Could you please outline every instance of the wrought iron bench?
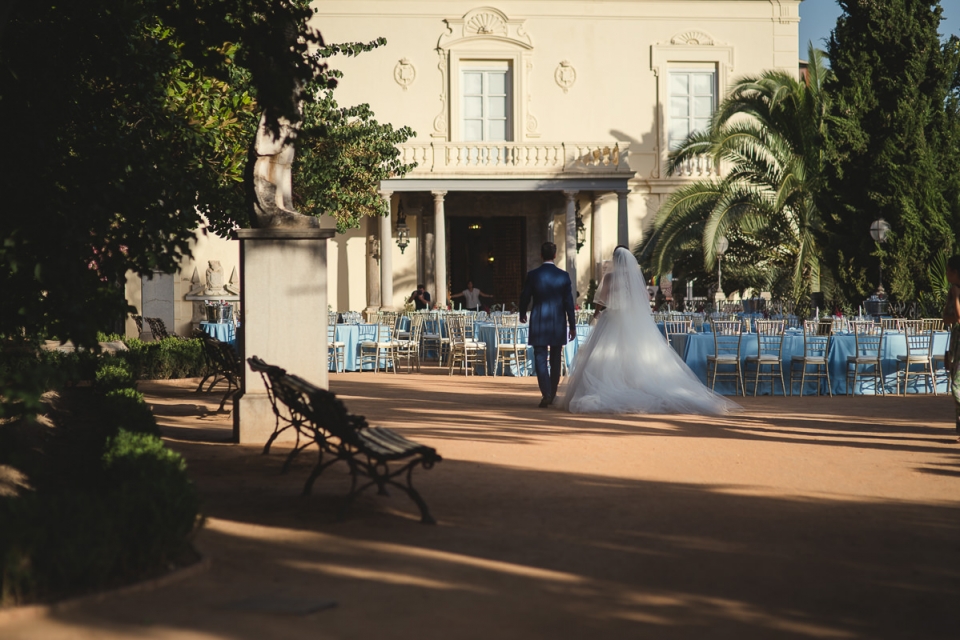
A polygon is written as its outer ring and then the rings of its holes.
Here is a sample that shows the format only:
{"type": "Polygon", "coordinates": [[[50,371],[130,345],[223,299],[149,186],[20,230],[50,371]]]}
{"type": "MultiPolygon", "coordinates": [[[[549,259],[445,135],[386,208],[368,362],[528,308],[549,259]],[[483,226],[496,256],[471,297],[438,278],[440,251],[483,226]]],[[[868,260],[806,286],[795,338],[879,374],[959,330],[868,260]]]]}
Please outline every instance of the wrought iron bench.
{"type": "Polygon", "coordinates": [[[408,439],[391,429],[369,426],[364,417],[348,413],[343,403],[332,393],[253,356],[247,359],[251,369],[263,378],[276,420],[275,428],[264,448],[265,455],[277,437],[286,430],[293,429],[296,435],[295,443],[283,466],[284,473],[297,454],[312,444],[318,445],[318,460],[304,486],[302,495],[309,495],[315,481],[327,467],[341,460],[348,465],[352,479],[351,488],[341,512],[341,516],[359,494],[375,485],[381,495],[387,495],[386,486],[391,485],[405,492],[420,509],[422,523],[436,524],[427,505],[412,484],[412,472],[418,466],[429,469],[442,459],[435,449],[408,439]],[[324,461],[325,454],[333,457],[324,461]]]}
{"type": "Polygon", "coordinates": [[[200,382],[196,390],[199,394],[208,379],[213,378],[206,391],[210,391],[221,382],[227,381],[227,389],[221,401],[218,411],[223,411],[227,399],[237,394],[240,389],[240,378],[242,371],[242,361],[233,346],[228,343],[220,341],[199,330],[195,335],[202,341],[206,363],[210,372],[200,382]]]}

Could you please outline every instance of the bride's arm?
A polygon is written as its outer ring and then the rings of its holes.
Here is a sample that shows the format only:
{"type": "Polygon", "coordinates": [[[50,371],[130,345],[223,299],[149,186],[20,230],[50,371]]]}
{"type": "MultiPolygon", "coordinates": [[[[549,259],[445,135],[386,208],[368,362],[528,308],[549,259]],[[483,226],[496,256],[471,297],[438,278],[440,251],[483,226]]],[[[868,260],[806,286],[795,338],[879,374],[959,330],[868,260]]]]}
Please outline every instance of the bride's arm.
{"type": "Polygon", "coordinates": [[[607,300],[609,295],[610,279],[611,273],[607,273],[603,275],[600,286],[594,296],[594,304],[596,308],[594,316],[596,316],[606,308],[607,300]]]}

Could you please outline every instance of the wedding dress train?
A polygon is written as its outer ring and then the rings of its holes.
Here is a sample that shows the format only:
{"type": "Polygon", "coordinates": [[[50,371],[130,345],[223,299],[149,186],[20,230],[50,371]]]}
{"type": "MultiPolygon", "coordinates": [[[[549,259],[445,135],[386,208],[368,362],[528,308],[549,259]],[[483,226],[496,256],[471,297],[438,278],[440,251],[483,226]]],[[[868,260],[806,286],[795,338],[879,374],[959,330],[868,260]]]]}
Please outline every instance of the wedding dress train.
{"type": "Polygon", "coordinates": [[[720,415],[739,410],[739,406],[705,387],[664,338],[653,319],[650,309],[649,298],[640,269],[634,256],[625,248],[618,248],[595,297],[597,303],[606,306],[585,343],[579,348],[567,379],[558,392],[557,405],[574,413],[684,413],[708,415],[720,415]]]}

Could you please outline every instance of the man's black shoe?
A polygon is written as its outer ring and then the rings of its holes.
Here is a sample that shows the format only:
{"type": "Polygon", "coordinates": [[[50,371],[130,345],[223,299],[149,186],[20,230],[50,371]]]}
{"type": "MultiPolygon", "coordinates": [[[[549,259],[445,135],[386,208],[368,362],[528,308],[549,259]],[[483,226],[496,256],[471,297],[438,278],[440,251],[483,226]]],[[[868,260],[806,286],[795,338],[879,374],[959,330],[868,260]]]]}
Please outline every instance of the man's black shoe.
{"type": "Polygon", "coordinates": [[[547,408],[551,403],[553,398],[544,396],[539,404],[539,408],[547,408]]]}

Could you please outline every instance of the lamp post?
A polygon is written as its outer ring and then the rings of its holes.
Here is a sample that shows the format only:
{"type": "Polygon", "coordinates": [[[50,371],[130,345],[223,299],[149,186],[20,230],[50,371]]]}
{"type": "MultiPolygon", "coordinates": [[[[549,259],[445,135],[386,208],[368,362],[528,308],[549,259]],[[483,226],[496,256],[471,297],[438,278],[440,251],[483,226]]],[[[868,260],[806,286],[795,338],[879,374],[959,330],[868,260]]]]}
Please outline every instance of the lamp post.
{"type": "MultiPolygon", "coordinates": [[[[716,242],[716,251],[718,258],[718,284],[717,293],[719,297],[723,297],[722,282],[722,259],[729,247],[728,241],[725,236],[720,236],[716,242]]],[[[720,310],[718,301],[718,311],[720,310]]]]}
{"type": "Polygon", "coordinates": [[[410,231],[406,223],[406,215],[403,209],[402,199],[398,205],[396,229],[397,243],[402,255],[409,244],[410,231]]]}
{"type": "MultiPolygon", "coordinates": [[[[884,243],[891,228],[889,224],[883,218],[879,218],[872,223],[870,227],[870,234],[872,238],[878,245],[884,243]]],[[[881,300],[886,296],[882,283],[882,259],[878,258],[879,277],[878,282],[878,287],[875,296],[881,300]]]]}

